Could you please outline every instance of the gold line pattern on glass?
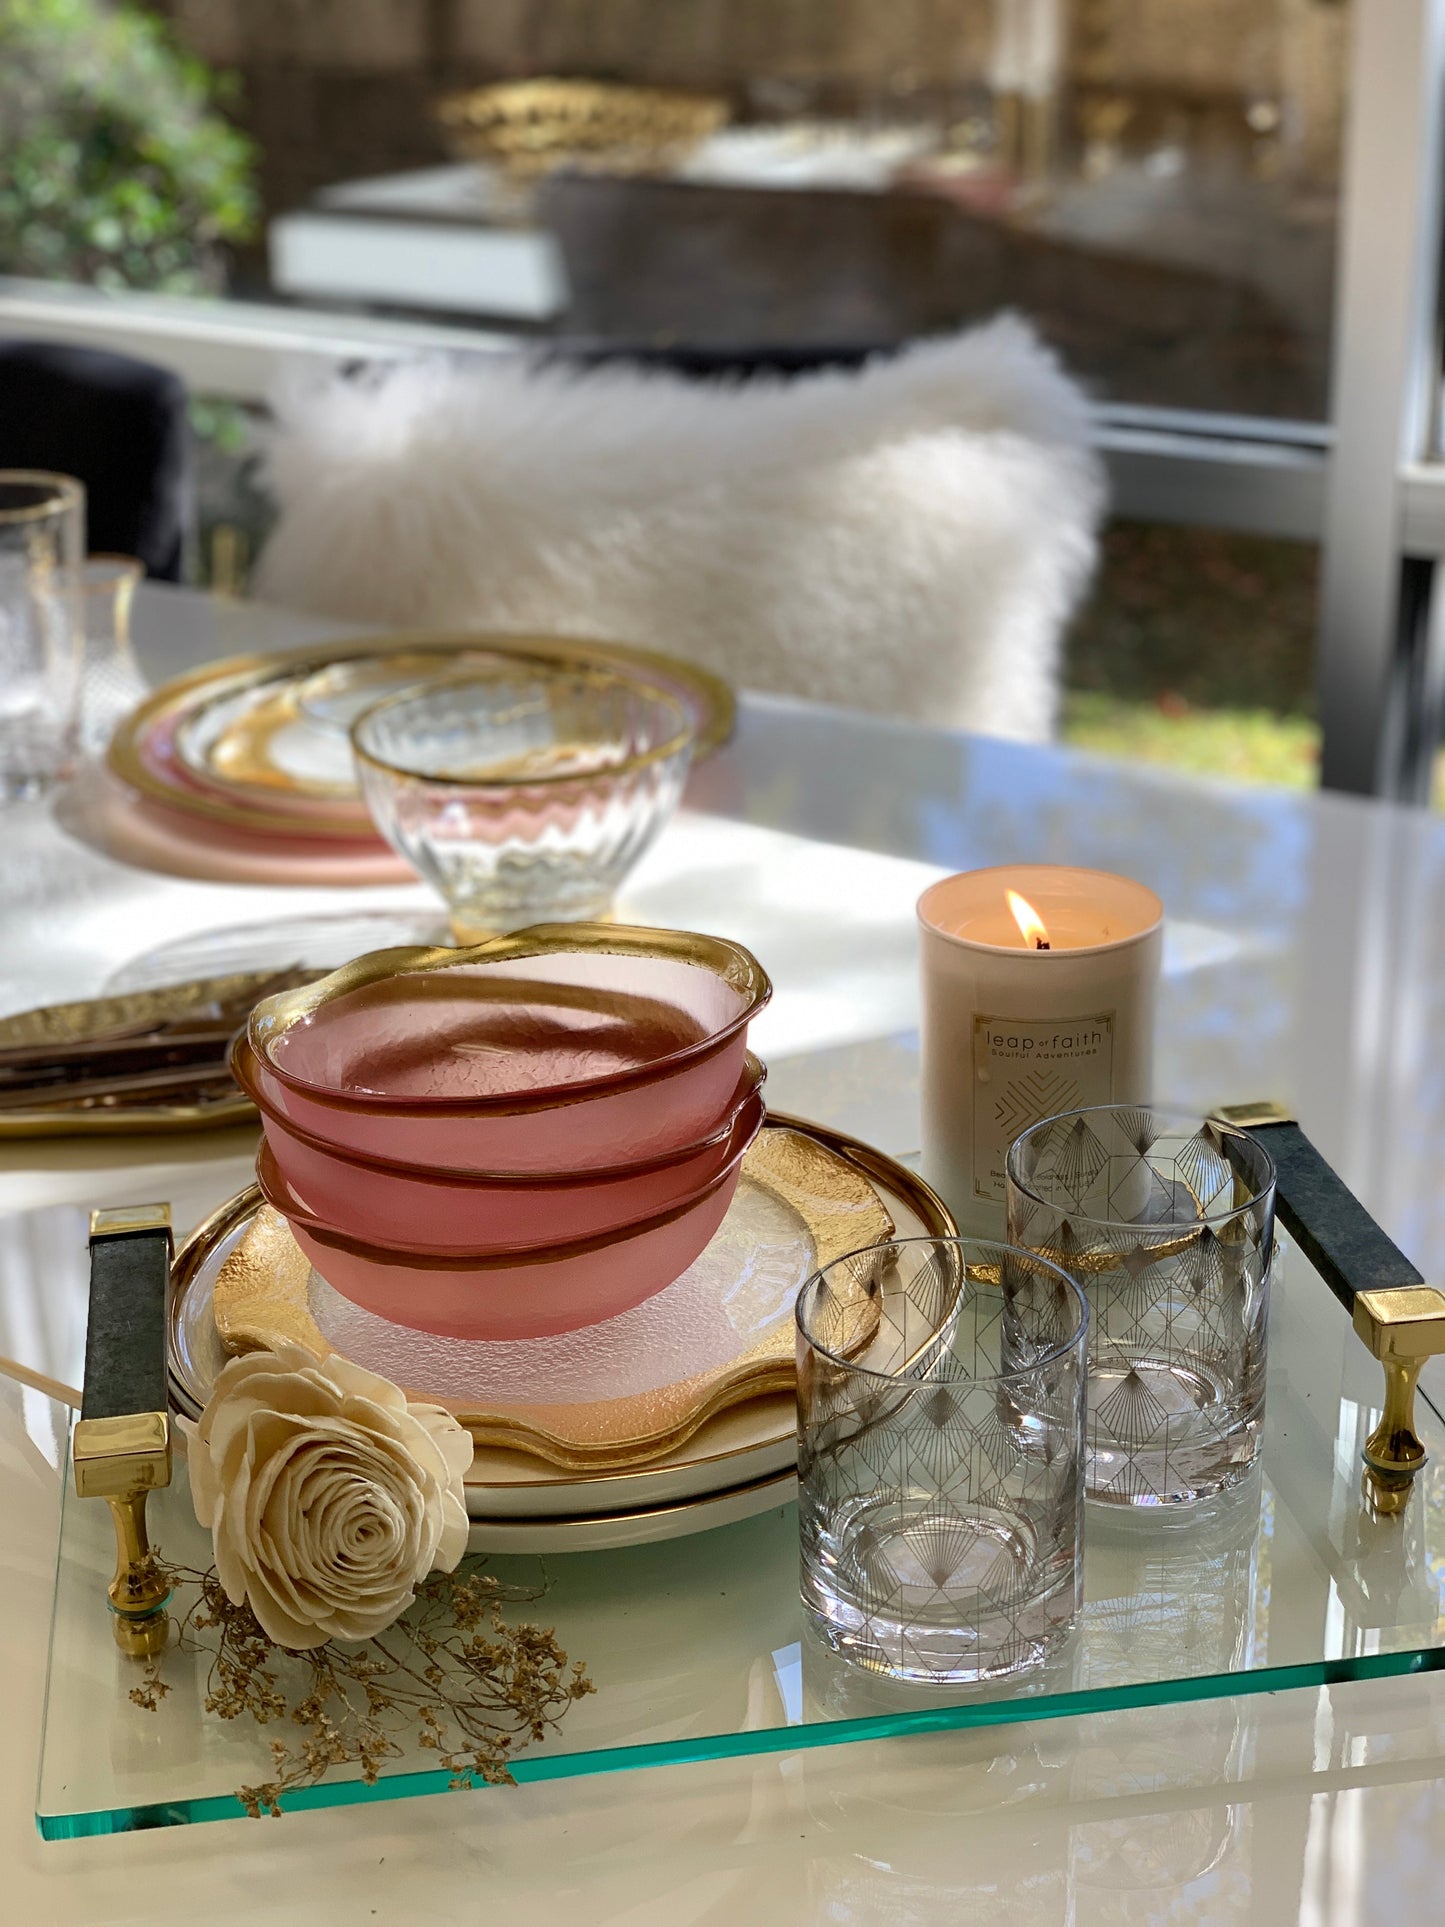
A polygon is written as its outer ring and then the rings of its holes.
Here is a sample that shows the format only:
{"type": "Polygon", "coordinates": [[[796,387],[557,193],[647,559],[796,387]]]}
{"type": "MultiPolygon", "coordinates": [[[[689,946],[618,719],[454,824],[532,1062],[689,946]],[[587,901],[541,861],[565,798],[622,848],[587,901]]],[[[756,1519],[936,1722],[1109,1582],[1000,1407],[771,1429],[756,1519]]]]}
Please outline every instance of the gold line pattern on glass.
{"type": "Polygon", "coordinates": [[[915,1238],[891,1242],[826,1267],[802,1290],[797,1309],[802,1602],[813,1630],[832,1650],[876,1674],[938,1683],[998,1680],[1043,1667],[1072,1624],[1081,1598],[1079,1535],[1083,1493],[1083,1355],[1089,1313],[1080,1290],[1062,1271],[1034,1254],[976,1240],[915,1238]]]}
{"type": "Polygon", "coordinates": [[[1247,1134],[1199,1117],[1143,1106],[1109,1106],[1068,1113],[1042,1122],[1016,1140],[1008,1159],[1008,1234],[1012,1242],[1050,1258],[1079,1281],[1090,1302],[1087,1485],[1089,1499],[1119,1506],[1165,1509],[1203,1501],[1243,1480],[1255,1461],[1263,1428],[1267,1325],[1274,1218],[1274,1170],[1265,1149],[1247,1134]]]}

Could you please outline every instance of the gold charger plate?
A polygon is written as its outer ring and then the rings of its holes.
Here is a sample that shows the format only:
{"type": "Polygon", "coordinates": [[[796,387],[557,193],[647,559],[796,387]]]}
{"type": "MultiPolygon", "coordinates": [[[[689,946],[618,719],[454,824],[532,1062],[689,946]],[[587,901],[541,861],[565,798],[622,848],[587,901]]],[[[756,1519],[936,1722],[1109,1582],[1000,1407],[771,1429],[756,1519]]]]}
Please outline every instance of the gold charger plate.
{"type": "Polygon", "coordinates": [[[134,790],[171,808],[237,829],[281,835],[375,839],[377,834],[355,789],[304,785],[275,766],[268,750],[281,730],[299,721],[299,693],[306,683],[340,664],[387,656],[500,654],[597,664],[650,673],[688,699],[698,723],[694,754],[703,756],[730,738],[735,722],[735,701],[728,685],[703,669],[658,652],[609,641],[565,637],[417,632],[358,638],[275,655],[232,658],[176,678],[148,696],[115,731],[106,757],[112,772],[134,790]],[[224,703],[236,706],[237,714],[207,750],[202,776],[216,787],[204,792],[163,776],[147,761],[142,749],[150,733],[168,728],[176,737],[202,709],[224,703]],[[280,807],[284,797],[292,798],[293,808],[280,807]]]}
{"type": "MultiPolygon", "coordinates": [[[[472,1509],[496,1516],[567,1512],[574,1516],[634,1504],[671,1503],[755,1479],[789,1463],[794,1429],[793,1273],[774,1282],[775,1301],[763,1328],[735,1341],[732,1355],[639,1395],[577,1401],[569,1405],[500,1404],[439,1394],[479,1440],[469,1496],[472,1509]]],[[[334,1346],[318,1327],[313,1309],[318,1291],[335,1298],[272,1223],[250,1241],[263,1209],[254,1187],[224,1206],[185,1243],[176,1260],[170,1352],[173,1399],[183,1410],[196,1411],[227,1352],[217,1328],[214,1296],[220,1275],[244,1249],[220,1293],[229,1346],[235,1349],[296,1337],[322,1355],[334,1346]]],[[[898,1232],[949,1235],[955,1227],[945,1207],[917,1175],[855,1139],[795,1120],[777,1117],[758,1141],[752,1181],[774,1191],[777,1211],[805,1224],[810,1249],[796,1265],[805,1277],[816,1262],[898,1232]],[[816,1230],[784,1196],[784,1190],[818,1221],[816,1230]]],[[[415,1379],[386,1358],[362,1360],[405,1382],[415,1379]]],[[[608,1336],[615,1350],[627,1341],[626,1313],[608,1336]]],[[[438,1397],[435,1384],[409,1384],[413,1396],[438,1397]]],[[[679,1314],[663,1305],[661,1332],[679,1314]]],[[[395,1337],[416,1337],[375,1320],[395,1337]]]]}
{"type": "MultiPolygon", "coordinates": [[[[73,1043],[126,1027],[158,1024],[219,998],[227,1001],[276,981],[275,969],[238,973],[37,1008],[0,1019],[0,1048],[73,1043]]],[[[234,1086],[226,1095],[202,1101],[137,1104],[65,1103],[62,1096],[44,1109],[0,1113],[0,1141],[78,1135],[157,1134],[185,1129],[225,1127],[254,1120],[256,1114],[248,1099],[234,1086]]]]}

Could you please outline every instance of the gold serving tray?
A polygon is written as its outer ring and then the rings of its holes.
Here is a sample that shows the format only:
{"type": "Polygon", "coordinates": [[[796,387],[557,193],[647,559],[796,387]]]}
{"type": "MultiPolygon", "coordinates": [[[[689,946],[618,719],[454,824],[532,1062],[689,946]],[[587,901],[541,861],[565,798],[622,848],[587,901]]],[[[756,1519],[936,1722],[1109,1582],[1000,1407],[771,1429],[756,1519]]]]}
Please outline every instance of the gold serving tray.
{"type": "MultiPolygon", "coordinates": [[[[595,1474],[647,1465],[678,1452],[694,1435],[737,1405],[790,1392],[796,1380],[791,1291],[764,1328],[727,1360],[658,1388],[626,1397],[566,1404],[506,1403],[442,1396],[426,1384],[409,1386],[409,1395],[443,1402],[471,1432],[479,1447],[526,1454],[563,1474],[595,1474]]],[[[744,1159],[744,1178],[781,1201],[807,1230],[810,1269],[890,1237],[902,1216],[930,1235],[952,1235],[957,1227],[943,1203],[916,1174],[855,1139],[800,1120],[774,1116],[744,1159]]],[[[264,1206],[254,1186],[226,1204],[191,1235],[177,1256],[173,1277],[171,1366],[173,1395],[182,1408],[194,1411],[209,1389],[186,1364],[179,1326],[189,1296],[215,1250],[230,1243],[213,1283],[212,1317],[225,1350],[236,1353],[291,1339],[323,1358],[333,1349],[311,1312],[310,1265],[292,1239],[284,1220],[264,1206]]]]}
{"type": "Polygon", "coordinates": [[[242,830],[293,836],[375,839],[377,834],[356,793],[341,793],[292,782],[265,761],[265,744],[283,724],[296,720],[296,693],[307,680],[340,663],[388,655],[494,653],[650,672],[690,700],[698,721],[694,752],[699,758],[729,739],[735,723],[735,701],[728,685],[705,670],[658,652],[624,644],[580,638],[510,634],[409,632],[339,641],[275,655],[238,657],[206,666],[163,685],[137,706],[115,731],[106,757],[110,768],[130,788],[166,807],[242,830]],[[140,750],[147,733],[167,722],[176,728],[206,705],[254,690],[257,702],[244,724],[233,725],[231,743],[210,765],[217,781],[230,786],[231,796],[193,791],[159,777],[146,763],[140,750]],[[314,804],[304,815],[267,804],[286,793],[314,804]],[[337,807],[324,808],[328,795],[337,807]]]}

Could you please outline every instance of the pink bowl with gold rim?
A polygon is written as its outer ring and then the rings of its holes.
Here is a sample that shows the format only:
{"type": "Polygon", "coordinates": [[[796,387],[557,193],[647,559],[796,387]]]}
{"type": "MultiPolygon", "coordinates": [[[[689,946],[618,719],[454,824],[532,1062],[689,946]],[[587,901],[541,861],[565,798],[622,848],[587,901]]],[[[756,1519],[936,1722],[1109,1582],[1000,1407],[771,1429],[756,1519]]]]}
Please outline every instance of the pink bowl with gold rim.
{"type": "Polygon", "coordinates": [[[434,1173],[341,1152],[302,1133],[272,1112],[254,1078],[254,1058],[243,1038],[232,1055],[233,1074],[262,1111],[266,1140],[280,1176],[315,1218],[362,1242],[408,1249],[480,1253],[554,1245],[609,1233],[672,1207],[718,1176],[755,1137],[763,1118],[763,1066],[751,1055],[717,1125],[705,1138],[665,1156],[611,1167],[546,1175],[476,1172],[434,1173]]]}
{"type": "Polygon", "coordinates": [[[528,1339],[583,1328],[631,1309],[666,1288],[696,1260],[722,1225],[739,1183],[743,1148],[710,1183],[667,1211],[600,1238],[487,1257],[414,1252],[378,1247],[342,1235],[307,1211],[279,1173],[264,1141],[257,1162],[257,1178],[266,1200],[286,1218],[299,1247],[326,1281],[350,1301],[390,1322],[444,1336],[495,1340],[528,1339]]]}
{"type": "Polygon", "coordinates": [[[248,1026],[256,1101],[294,1131],[342,1153],[432,1172],[549,1173],[611,1168],[676,1153],[714,1132],[743,1076],[749,1023],[772,994],[766,974],[746,950],[721,938],[601,924],[544,925],[465,950],[387,950],[361,958],[320,982],[259,1003],[248,1026]]]}

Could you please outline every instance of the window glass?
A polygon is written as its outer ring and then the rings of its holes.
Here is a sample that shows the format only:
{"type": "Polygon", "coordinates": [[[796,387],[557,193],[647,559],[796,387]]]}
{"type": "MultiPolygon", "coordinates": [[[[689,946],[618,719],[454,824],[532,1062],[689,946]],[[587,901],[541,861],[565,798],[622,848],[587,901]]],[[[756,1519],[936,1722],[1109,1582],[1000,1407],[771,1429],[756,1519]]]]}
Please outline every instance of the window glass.
{"type": "Polygon", "coordinates": [[[256,142],[262,225],[237,256],[237,290],[563,333],[724,349],[832,347],[895,341],[1014,306],[1029,314],[1100,392],[1123,401],[1300,418],[1324,417],[1347,23],[1344,0],[744,0],[319,0],[260,6],[241,0],[167,0],[163,8],[188,49],[241,81],[234,114],[256,142]],[[526,92],[539,77],[575,84],[526,92]]]}
{"type": "Polygon", "coordinates": [[[1095,592],[1067,638],[1061,735],[1080,748],[1248,782],[1311,788],[1318,780],[1319,732],[1314,718],[1313,659],[1319,556],[1317,545],[1216,531],[1119,521],[1105,531],[1095,592]]]}

